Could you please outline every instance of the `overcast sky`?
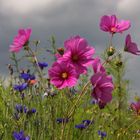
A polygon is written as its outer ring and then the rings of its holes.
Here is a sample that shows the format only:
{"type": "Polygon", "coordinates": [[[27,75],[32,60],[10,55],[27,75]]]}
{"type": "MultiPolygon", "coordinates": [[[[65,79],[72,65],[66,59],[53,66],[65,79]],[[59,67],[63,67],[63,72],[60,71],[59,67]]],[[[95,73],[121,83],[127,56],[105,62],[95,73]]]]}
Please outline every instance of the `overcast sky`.
{"type": "MultiPolygon", "coordinates": [[[[108,40],[109,34],[101,31],[99,28],[99,22],[102,15],[109,14],[115,14],[122,19],[126,19],[130,20],[132,25],[130,30],[125,32],[121,34],[116,35],[114,39],[114,45],[118,48],[123,49],[124,41],[126,34],[130,33],[134,41],[140,44],[140,0],[0,0],[0,67],[0,71],[1,75],[6,74],[6,64],[9,63],[9,44],[11,44],[14,36],[16,35],[19,28],[24,28],[31,27],[33,31],[31,39],[37,39],[41,40],[41,46],[46,46],[48,38],[52,35],[56,35],[57,46],[62,46],[65,39],[66,39],[73,35],[78,35],[85,37],[91,45],[93,45],[96,49],[97,54],[102,52],[105,48],[108,40]]],[[[139,94],[140,78],[139,69],[140,71],[140,56],[134,56],[129,54],[125,55],[130,59],[128,63],[127,75],[128,79],[132,79],[132,89],[139,94]]],[[[49,57],[48,59],[49,63],[50,61],[49,57]]]]}

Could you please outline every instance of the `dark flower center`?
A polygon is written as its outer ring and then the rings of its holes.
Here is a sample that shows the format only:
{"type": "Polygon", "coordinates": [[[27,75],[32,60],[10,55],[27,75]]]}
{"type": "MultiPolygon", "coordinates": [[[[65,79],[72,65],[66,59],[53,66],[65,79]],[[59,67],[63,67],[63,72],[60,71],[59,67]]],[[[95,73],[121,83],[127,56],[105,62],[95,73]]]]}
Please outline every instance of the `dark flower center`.
{"type": "Polygon", "coordinates": [[[77,55],[73,55],[72,58],[73,61],[77,61],[78,60],[78,56],[77,55]]]}

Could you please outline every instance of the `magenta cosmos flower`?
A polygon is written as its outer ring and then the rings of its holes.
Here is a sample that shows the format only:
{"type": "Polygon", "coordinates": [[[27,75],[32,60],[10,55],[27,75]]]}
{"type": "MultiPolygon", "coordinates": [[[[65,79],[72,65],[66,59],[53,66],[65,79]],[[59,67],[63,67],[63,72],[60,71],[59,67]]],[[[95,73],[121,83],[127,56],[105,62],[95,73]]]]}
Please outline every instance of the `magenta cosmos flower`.
{"type": "Polygon", "coordinates": [[[50,68],[48,72],[49,72],[50,82],[58,88],[61,89],[67,87],[72,87],[76,85],[78,79],[77,72],[76,72],[74,67],[71,64],[62,62],[61,63],[55,62],[51,68],[50,68]]]}
{"type": "Polygon", "coordinates": [[[140,101],[135,102],[137,103],[131,103],[130,108],[131,106],[132,111],[133,110],[138,114],[140,114],[140,101]]]}
{"type": "Polygon", "coordinates": [[[106,32],[109,32],[113,34],[116,33],[121,33],[126,30],[130,28],[131,24],[130,26],[130,21],[126,20],[121,20],[119,21],[115,15],[107,16],[109,15],[105,15],[101,18],[100,25],[100,29],[106,32]]]}
{"type": "Polygon", "coordinates": [[[16,52],[16,53],[20,51],[24,45],[25,46],[28,42],[32,31],[31,29],[19,29],[17,37],[16,35],[13,41],[12,45],[10,45],[10,51],[12,52],[16,52]]]}
{"type": "Polygon", "coordinates": [[[97,72],[99,73],[95,73],[91,78],[91,82],[93,86],[92,98],[93,96],[99,103],[100,106],[100,103],[106,105],[106,103],[110,102],[112,99],[112,93],[114,86],[113,87],[112,77],[107,75],[105,72],[97,72]]]}
{"type": "Polygon", "coordinates": [[[93,47],[89,46],[86,40],[86,39],[80,37],[80,36],[77,36],[73,37],[69,39],[64,42],[65,49],[64,53],[62,57],[58,58],[58,62],[63,62],[61,61],[66,62],[72,64],[75,68],[76,70],[79,74],[86,73],[87,69],[87,66],[91,64],[93,61],[93,57],[92,59],[94,52],[95,54],[95,49],[93,47]]]}
{"type": "Polygon", "coordinates": [[[135,55],[140,55],[140,50],[138,50],[137,44],[131,41],[131,36],[128,34],[126,37],[125,42],[125,46],[124,51],[131,53],[135,55]]]}
{"type": "Polygon", "coordinates": [[[102,66],[101,62],[99,57],[98,57],[96,58],[95,58],[92,65],[93,67],[94,73],[101,72],[106,72],[105,68],[102,66]]]}

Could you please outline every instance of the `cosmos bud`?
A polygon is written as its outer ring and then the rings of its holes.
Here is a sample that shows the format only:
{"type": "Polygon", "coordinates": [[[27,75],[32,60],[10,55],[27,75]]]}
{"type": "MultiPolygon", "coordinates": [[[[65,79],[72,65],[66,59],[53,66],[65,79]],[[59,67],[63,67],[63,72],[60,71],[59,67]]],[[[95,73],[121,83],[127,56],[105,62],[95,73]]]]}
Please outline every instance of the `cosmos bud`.
{"type": "Polygon", "coordinates": [[[57,51],[60,55],[63,55],[64,53],[64,48],[58,48],[57,51]]]}
{"type": "Polygon", "coordinates": [[[119,60],[118,59],[115,63],[115,64],[117,67],[121,67],[123,64],[123,62],[119,60]]]}
{"type": "Polygon", "coordinates": [[[115,52],[115,47],[114,49],[111,45],[108,49],[107,47],[107,54],[108,56],[112,56],[115,52]]]}

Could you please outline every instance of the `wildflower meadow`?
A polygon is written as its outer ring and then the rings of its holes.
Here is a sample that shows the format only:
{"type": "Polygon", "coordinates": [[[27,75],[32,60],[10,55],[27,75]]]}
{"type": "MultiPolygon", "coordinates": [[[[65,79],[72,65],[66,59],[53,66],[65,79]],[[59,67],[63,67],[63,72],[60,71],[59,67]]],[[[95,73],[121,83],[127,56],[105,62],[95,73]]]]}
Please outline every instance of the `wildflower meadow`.
{"type": "Polygon", "coordinates": [[[59,48],[55,42],[55,38],[51,36],[49,48],[41,48],[39,40],[31,40],[30,37],[34,33],[31,28],[19,29],[17,35],[13,36],[13,41],[9,47],[10,59],[11,63],[7,66],[9,71],[7,84],[6,85],[2,79],[0,85],[0,140],[140,140],[140,97],[132,98],[133,102],[130,102],[129,81],[130,79],[126,79],[125,75],[127,67],[127,62],[125,54],[135,55],[139,60],[140,50],[130,34],[126,35],[124,42],[122,42],[122,47],[120,51],[117,46],[113,41],[117,35],[124,36],[124,32],[130,28],[131,24],[129,20],[118,19],[116,15],[103,15],[100,20],[99,27],[101,32],[105,32],[109,37],[109,42],[104,42],[107,44],[106,49],[102,51],[100,56],[96,55],[96,50],[93,44],[89,44],[87,39],[79,35],[71,36],[64,41],[63,47],[59,48]],[[49,65],[47,61],[47,55],[53,56],[52,65],[49,65]]]}

